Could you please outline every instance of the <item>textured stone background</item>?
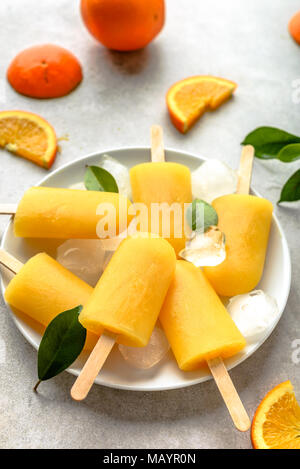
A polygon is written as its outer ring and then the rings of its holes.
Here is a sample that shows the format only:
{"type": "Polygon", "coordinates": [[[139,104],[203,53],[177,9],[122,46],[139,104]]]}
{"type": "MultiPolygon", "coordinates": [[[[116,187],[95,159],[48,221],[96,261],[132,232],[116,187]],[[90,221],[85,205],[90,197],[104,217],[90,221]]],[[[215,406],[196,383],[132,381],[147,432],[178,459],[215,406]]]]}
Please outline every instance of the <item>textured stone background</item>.
{"type": "MultiPolygon", "coordinates": [[[[61,142],[62,152],[57,158],[54,169],[85,154],[108,148],[149,144],[149,126],[155,122],[164,126],[165,145],[224,160],[236,168],[240,152],[240,142],[248,132],[261,125],[274,125],[299,134],[299,119],[300,105],[293,101],[293,81],[300,78],[300,48],[291,40],[287,31],[288,20],[299,8],[298,0],[254,0],[247,2],[212,0],[208,2],[196,0],[167,0],[167,22],[163,32],[156,41],[145,50],[129,54],[122,54],[108,51],[94,41],[83,26],[79,13],[79,1],[53,0],[1,0],[0,5],[1,26],[0,31],[0,103],[2,109],[18,108],[38,112],[53,123],[59,137],[67,133],[70,140],[61,142]],[[5,83],[5,71],[12,57],[21,49],[32,44],[47,42],[58,43],[74,51],[82,63],[85,77],[80,87],[67,97],[50,101],[36,101],[18,95],[5,83]],[[212,74],[234,80],[239,84],[235,97],[213,114],[205,115],[188,135],[182,136],[170,124],[164,102],[165,91],[174,81],[195,74],[212,74]]],[[[213,381],[181,390],[151,393],[126,392],[95,386],[86,400],[80,404],[71,401],[69,390],[74,378],[66,372],[42,385],[38,396],[31,391],[36,378],[36,351],[28,344],[15,327],[1,299],[0,308],[1,329],[0,395],[0,448],[250,448],[249,434],[241,434],[234,430],[213,381]]],[[[300,365],[292,364],[292,340],[300,338],[299,317],[299,209],[296,204],[287,208],[276,208],[276,212],[285,229],[293,259],[293,282],[287,308],[275,332],[253,356],[231,372],[251,417],[261,398],[271,387],[286,379],[291,379],[300,394],[300,365]]],[[[45,171],[1,150],[0,179],[0,201],[13,202],[20,198],[25,189],[39,181],[45,175],[45,171]]],[[[255,161],[253,185],[266,197],[275,203],[283,183],[298,165],[255,161]]],[[[0,218],[0,236],[7,220],[0,218]]]]}

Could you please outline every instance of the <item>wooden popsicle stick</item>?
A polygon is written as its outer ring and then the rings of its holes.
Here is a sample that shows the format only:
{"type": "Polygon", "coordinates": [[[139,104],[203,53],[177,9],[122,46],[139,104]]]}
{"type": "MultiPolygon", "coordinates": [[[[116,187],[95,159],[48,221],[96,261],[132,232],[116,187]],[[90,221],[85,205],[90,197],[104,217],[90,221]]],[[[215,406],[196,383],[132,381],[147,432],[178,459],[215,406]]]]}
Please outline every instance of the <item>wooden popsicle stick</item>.
{"type": "Polygon", "coordinates": [[[164,162],[165,160],[165,156],[163,140],[163,131],[161,126],[157,125],[153,125],[151,128],[151,161],[154,162],[164,162]]]}
{"type": "Polygon", "coordinates": [[[71,389],[71,396],[74,400],[79,401],[83,400],[87,395],[95,380],[98,374],[105,362],[115,343],[116,339],[116,335],[102,334],[98,340],[88,359],[85,364],[76,380],[71,389]]]}
{"type": "Polygon", "coordinates": [[[15,204],[0,204],[0,215],[14,215],[16,213],[17,209],[17,205],[15,204]]]}
{"type": "Polygon", "coordinates": [[[252,170],[255,150],[251,144],[244,146],[242,151],[238,173],[238,177],[237,192],[239,194],[249,194],[252,174],[252,170]]]}
{"type": "Polygon", "coordinates": [[[250,428],[251,424],[249,417],[245,409],[233,383],[222,359],[220,358],[216,358],[208,361],[207,362],[216,384],[225,403],[230,414],[234,424],[239,431],[244,432],[250,428]]]}
{"type": "Polygon", "coordinates": [[[9,270],[15,274],[17,274],[23,266],[23,264],[14,257],[1,248],[0,251],[0,264],[4,266],[9,269],[9,270]]]}

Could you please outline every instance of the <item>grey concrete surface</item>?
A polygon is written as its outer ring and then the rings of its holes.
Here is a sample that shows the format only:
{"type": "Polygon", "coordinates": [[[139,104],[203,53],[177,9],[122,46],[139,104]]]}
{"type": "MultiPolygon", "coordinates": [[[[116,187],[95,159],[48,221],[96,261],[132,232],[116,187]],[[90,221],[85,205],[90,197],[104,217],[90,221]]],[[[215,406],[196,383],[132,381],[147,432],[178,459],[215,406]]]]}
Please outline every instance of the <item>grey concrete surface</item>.
{"type": "MultiPolygon", "coordinates": [[[[287,29],[288,20],[299,8],[298,0],[254,0],[247,2],[232,0],[167,0],[167,23],[160,37],[143,51],[126,54],[107,51],[91,37],[82,23],[79,12],[79,1],[53,0],[1,0],[0,5],[0,103],[1,109],[23,109],[39,113],[53,124],[59,137],[67,134],[70,140],[61,142],[62,151],[57,158],[54,169],[87,153],[114,147],[149,144],[149,126],[156,122],[164,127],[166,146],[221,159],[236,167],[240,152],[240,142],[248,132],[261,125],[272,125],[300,134],[299,123],[300,105],[297,101],[295,82],[300,76],[300,48],[290,38],[287,29]],[[55,100],[40,101],[18,96],[5,81],[6,68],[14,55],[26,46],[53,41],[75,52],[83,65],[84,80],[78,89],[67,97],[55,100]],[[171,125],[166,110],[164,96],[169,86],[177,80],[195,74],[212,74],[234,80],[239,85],[234,98],[216,112],[205,115],[187,135],[183,136],[171,125]]],[[[226,410],[212,381],[181,390],[151,393],[126,392],[95,386],[86,400],[79,404],[71,401],[69,390],[74,378],[66,372],[40,386],[40,394],[34,394],[31,389],[36,379],[36,352],[25,340],[14,325],[1,298],[0,307],[0,335],[2,356],[0,366],[0,448],[251,448],[250,437],[233,429],[226,410]]],[[[299,315],[299,263],[299,204],[275,209],[286,233],[292,255],[293,269],[292,287],[287,307],[276,330],[262,347],[250,358],[230,373],[240,392],[242,400],[252,416],[260,400],[271,387],[284,380],[291,379],[300,396],[300,364],[292,362],[292,341],[300,338],[299,315]]],[[[39,181],[45,174],[44,170],[1,150],[0,177],[0,201],[15,202],[29,186],[39,181]]],[[[253,185],[272,202],[277,202],[281,185],[299,165],[255,161],[253,185]]],[[[0,218],[0,236],[7,220],[0,218]]]]}

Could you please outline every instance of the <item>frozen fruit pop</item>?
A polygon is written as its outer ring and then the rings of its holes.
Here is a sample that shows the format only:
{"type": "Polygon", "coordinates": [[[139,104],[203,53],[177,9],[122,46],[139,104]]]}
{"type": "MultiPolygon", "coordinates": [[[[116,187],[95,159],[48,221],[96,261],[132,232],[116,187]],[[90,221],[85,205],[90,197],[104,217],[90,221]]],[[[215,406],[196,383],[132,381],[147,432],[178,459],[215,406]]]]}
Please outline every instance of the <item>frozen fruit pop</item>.
{"type": "Polygon", "coordinates": [[[140,234],[124,240],[112,257],[88,301],[80,313],[79,320],[86,329],[97,334],[102,334],[71,390],[71,396],[76,400],[81,400],[85,398],[97,375],[103,365],[115,342],[125,345],[140,347],[147,345],[156,322],[166,294],[174,273],[176,258],[174,250],[166,240],[146,234],[140,234]]]}
{"type": "MultiPolygon", "coordinates": [[[[212,204],[218,214],[219,219],[218,228],[225,234],[226,242],[226,259],[217,266],[204,268],[205,274],[218,294],[225,296],[233,296],[249,292],[256,287],[262,276],[267,248],[272,217],[273,206],[268,200],[248,194],[251,175],[251,165],[247,167],[243,166],[243,156],[242,156],[238,189],[239,193],[226,195],[215,199],[212,204]],[[241,184],[246,171],[250,172],[245,185],[241,184]]],[[[253,157],[252,147],[246,146],[243,151],[244,156],[248,154],[253,157]]]]}
{"type": "Polygon", "coordinates": [[[187,371],[196,369],[208,360],[218,357],[226,358],[235,354],[244,348],[246,343],[244,338],[236,326],[219,298],[201,270],[189,262],[179,259],[176,264],[176,271],[160,314],[160,320],[170,344],[180,369],[187,371]]]}
{"type": "MultiPolygon", "coordinates": [[[[24,265],[15,260],[15,266],[10,270],[14,270],[16,274],[12,279],[6,289],[5,294],[5,299],[12,307],[25,314],[39,323],[46,327],[59,313],[73,308],[79,305],[84,305],[90,297],[93,290],[89,285],[62,266],[56,261],[45,253],[40,253],[28,260],[24,265]]],[[[93,348],[99,337],[88,331],[85,347],[90,350],[93,348]]],[[[15,259],[0,250],[0,262],[8,267],[15,259]]]]}
{"type": "Polygon", "coordinates": [[[130,177],[132,189],[133,203],[142,203],[147,206],[149,215],[148,222],[148,230],[156,233],[162,236],[170,242],[174,248],[177,254],[185,247],[184,224],[184,204],[188,204],[192,202],[191,178],[190,170],[185,166],[181,164],[170,162],[164,162],[164,156],[161,127],[153,126],[151,130],[152,134],[152,162],[139,164],[133,167],[130,171],[130,177]],[[162,217],[160,217],[158,231],[150,223],[150,209],[152,203],[166,203],[170,206],[174,203],[180,204],[181,210],[181,216],[179,221],[182,232],[182,236],[177,236],[176,229],[176,224],[174,224],[174,212],[171,212],[170,221],[170,235],[166,237],[163,228],[162,217]]]}
{"type": "Polygon", "coordinates": [[[147,237],[137,236],[128,238],[122,242],[112,257],[103,274],[100,278],[91,296],[80,313],[79,320],[85,328],[98,335],[102,333],[104,329],[118,335],[117,342],[125,345],[141,347],[147,345],[158,316],[161,307],[175,269],[175,256],[173,248],[164,239],[147,237]]]}
{"type": "Polygon", "coordinates": [[[237,353],[245,347],[246,341],[236,326],[217,295],[201,270],[189,262],[182,260],[177,260],[175,274],[164,303],[159,317],[180,369],[185,371],[194,370],[207,362],[209,367],[234,423],[240,431],[247,431],[250,426],[250,421],[223,362],[223,358],[229,357],[237,353]]]}
{"type": "MultiPolygon", "coordinates": [[[[14,219],[14,229],[15,235],[19,237],[68,239],[72,238],[81,239],[97,239],[97,225],[104,215],[106,218],[108,212],[104,212],[99,211],[100,204],[110,204],[111,208],[107,222],[116,227],[116,234],[126,229],[131,218],[128,214],[128,209],[131,204],[127,198],[117,193],[109,193],[98,191],[90,191],[60,188],[42,187],[33,187],[26,191],[23,197],[17,207],[14,219]]],[[[0,208],[0,213],[5,213],[0,208]]]]}

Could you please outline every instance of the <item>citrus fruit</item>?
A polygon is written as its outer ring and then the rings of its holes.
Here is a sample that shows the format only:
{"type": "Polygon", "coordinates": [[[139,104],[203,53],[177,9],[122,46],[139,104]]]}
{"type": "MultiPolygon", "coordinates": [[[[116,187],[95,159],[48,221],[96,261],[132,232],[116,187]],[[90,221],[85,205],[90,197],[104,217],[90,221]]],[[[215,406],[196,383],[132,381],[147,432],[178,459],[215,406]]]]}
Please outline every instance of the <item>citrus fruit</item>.
{"type": "Polygon", "coordinates": [[[83,20],[87,28],[93,36],[105,46],[110,49],[121,51],[130,51],[140,49],[144,47],[155,38],[155,37],[161,30],[164,24],[165,11],[164,4],[164,0],[81,0],[81,12],[83,20]]]}
{"type": "Polygon", "coordinates": [[[296,400],[293,387],[290,381],[285,381],[274,388],[265,396],[258,408],[253,419],[251,432],[252,442],[255,449],[300,449],[300,407],[296,400]]]}
{"type": "Polygon", "coordinates": [[[288,25],[289,31],[293,39],[299,44],[300,44],[300,11],[299,11],[292,17],[288,25]]]}
{"type": "Polygon", "coordinates": [[[21,94],[35,98],[54,98],[63,96],[69,93],[79,84],[82,79],[82,71],[81,66],[76,57],[69,51],[59,46],[51,44],[30,47],[20,52],[12,61],[7,71],[7,77],[9,82],[14,89],[21,94]]]}
{"type": "Polygon", "coordinates": [[[187,132],[200,116],[207,110],[215,110],[231,96],[237,85],[233,82],[225,79],[212,76],[194,76],[180,81],[174,84],[169,90],[166,97],[168,108],[171,120],[177,129],[183,133],[187,132]]]}
{"type": "Polygon", "coordinates": [[[25,111],[14,110],[10,111],[4,111],[0,112],[0,146],[15,154],[31,161],[38,165],[48,169],[54,162],[57,150],[57,141],[55,131],[49,123],[41,117],[35,114],[25,111]]]}

